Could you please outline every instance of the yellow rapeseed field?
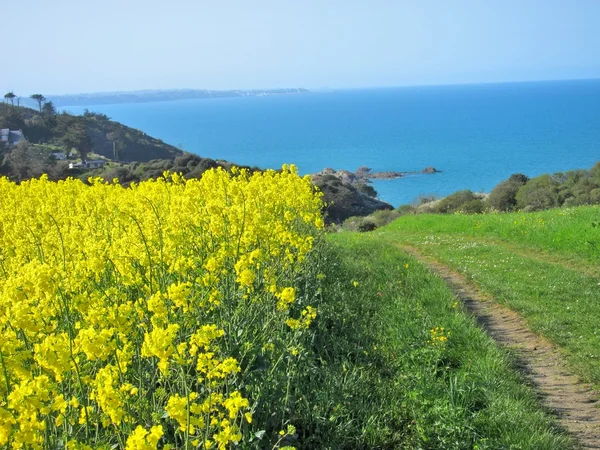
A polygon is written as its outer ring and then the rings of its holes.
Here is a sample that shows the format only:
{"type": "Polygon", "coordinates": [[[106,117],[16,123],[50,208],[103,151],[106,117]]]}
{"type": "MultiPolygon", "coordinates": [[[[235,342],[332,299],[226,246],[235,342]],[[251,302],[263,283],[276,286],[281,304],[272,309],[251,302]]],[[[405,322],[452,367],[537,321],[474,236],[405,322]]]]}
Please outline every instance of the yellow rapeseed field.
{"type": "MultiPolygon", "coordinates": [[[[17,184],[0,178],[0,448],[129,449],[224,448],[255,436],[258,404],[248,392],[260,393],[274,367],[290,368],[302,354],[300,337],[317,315],[300,283],[323,228],[320,197],[307,178],[299,177],[294,167],[284,167],[281,173],[210,170],[199,180],[185,180],[175,174],[127,187],[92,178],[89,185],[74,179],[52,183],[44,177],[17,184]],[[268,360],[270,370],[249,370],[268,360]]],[[[283,418],[281,435],[294,431],[291,425],[283,418]]]]}

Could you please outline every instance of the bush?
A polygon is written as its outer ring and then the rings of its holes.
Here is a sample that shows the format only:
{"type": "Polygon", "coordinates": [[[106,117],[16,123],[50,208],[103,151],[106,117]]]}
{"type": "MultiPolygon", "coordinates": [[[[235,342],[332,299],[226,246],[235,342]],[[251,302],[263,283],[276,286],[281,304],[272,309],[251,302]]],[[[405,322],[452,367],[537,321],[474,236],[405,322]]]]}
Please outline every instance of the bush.
{"type": "Polygon", "coordinates": [[[138,181],[138,179],[134,173],[126,166],[119,167],[110,168],[101,174],[101,175],[106,181],[111,182],[115,179],[118,179],[120,184],[127,183],[134,181],[138,181]]]}
{"type": "Polygon", "coordinates": [[[509,179],[502,182],[495,187],[491,192],[487,200],[487,205],[492,209],[499,211],[510,211],[514,210],[517,204],[516,196],[519,190],[528,180],[527,176],[520,174],[513,174],[509,179]]]}
{"type": "Polygon", "coordinates": [[[352,216],[345,220],[342,224],[341,229],[353,232],[365,232],[372,231],[378,227],[371,218],[367,217],[352,216]]]}
{"type": "Polygon", "coordinates": [[[378,227],[384,226],[400,217],[400,213],[396,210],[381,210],[375,212],[368,217],[368,219],[372,220],[376,225],[378,227]]]}
{"type": "Polygon", "coordinates": [[[545,174],[530,180],[520,188],[516,196],[517,206],[519,209],[531,211],[546,209],[561,206],[559,198],[559,187],[560,183],[554,178],[547,174],[545,174]]]}
{"type": "Polygon", "coordinates": [[[426,194],[418,196],[415,200],[414,199],[413,206],[420,206],[440,200],[440,196],[433,194],[426,194]]]}
{"type": "Polygon", "coordinates": [[[401,216],[411,214],[415,214],[415,207],[411,205],[407,204],[398,207],[397,211],[400,217],[401,216]]]}
{"type": "Polygon", "coordinates": [[[375,223],[368,219],[365,219],[358,227],[358,231],[361,232],[368,232],[373,231],[378,227],[375,223]]]}
{"type": "Polygon", "coordinates": [[[467,214],[479,214],[483,213],[485,209],[485,205],[482,199],[474,199],[462,205],[459,212],[467,214]]]}
{"type": "Polygon", "coordinates": [[[444,198],[440,201],[434,209],[434,212],[446,214],[458,212],[462,211],[463,206],[474,201],[481,201],[480,196],[478,196],[469,190],[462,190],[464,191],[459,191],[444,198]]]}

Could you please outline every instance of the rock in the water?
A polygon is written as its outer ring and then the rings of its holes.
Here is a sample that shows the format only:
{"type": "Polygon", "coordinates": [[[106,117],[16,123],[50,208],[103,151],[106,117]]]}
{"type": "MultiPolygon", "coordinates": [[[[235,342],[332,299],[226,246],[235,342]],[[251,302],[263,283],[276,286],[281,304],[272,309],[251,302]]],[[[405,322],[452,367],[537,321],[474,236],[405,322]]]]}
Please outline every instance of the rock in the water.
{"type": "Polygon", "coordinates": [[[431,174],[441,172],[435,168],[436,167],[430,166],[422,170],[422,173],[427,174],[431,174]]]}
{"type": "Polygon", "coordinates": [[[388,171],[386,172],[375,172],[368,174],[368,178],[373,179],[391,179],[400,178],[406,175],[408,173],[404,172],[400,172],[388,171]]]}

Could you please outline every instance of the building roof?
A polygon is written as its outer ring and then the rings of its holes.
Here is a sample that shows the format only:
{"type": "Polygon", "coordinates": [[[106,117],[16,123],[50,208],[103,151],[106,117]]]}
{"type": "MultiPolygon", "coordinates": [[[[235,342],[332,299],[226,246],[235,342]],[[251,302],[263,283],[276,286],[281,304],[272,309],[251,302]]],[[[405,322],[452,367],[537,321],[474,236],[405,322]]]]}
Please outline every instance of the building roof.
{"type": "Polygon", "coordinates": [[[16,130],[18,131],[9,131],[9,136],[8,138],[9,142],[13,142],[18,141],[24,138],[23,132],[20,130],[16,130]]]}

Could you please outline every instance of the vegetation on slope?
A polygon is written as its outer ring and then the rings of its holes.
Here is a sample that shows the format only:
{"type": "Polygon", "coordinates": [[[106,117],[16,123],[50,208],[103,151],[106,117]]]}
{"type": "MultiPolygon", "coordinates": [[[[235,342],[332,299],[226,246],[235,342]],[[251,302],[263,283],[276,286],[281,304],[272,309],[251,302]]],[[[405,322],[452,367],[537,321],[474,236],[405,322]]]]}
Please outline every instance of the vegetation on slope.
{"type": "MultiPolygon", "coordinates": [[[[420,214],[475,214],[517,211],[530,212],[562,207],[600,204],[600,161],[589,170],[575,170],[542,175],[531,179],[521,174],[514,174],[508,179],[498,184],[489,194],[475,193],[469,190],[458,191],[444,198],[428,197],[418,198],[413,205],[403,205],[391,212],[378,211],[367,215],[360,215],[346,219],[341,228],[351,231],[371,231],[392,221],[401,216],[420,214]]],[[[491,219],[493,229],[495,219],[491,219]]]]}
{"type": "Polygon", "coordinates": [[[51,103],[47,103],[38,111],[33,109],[0,103],[0,128],[8,128],[12,130],[22,130],[27,140],[33,144],[48,144],[63,149],[68,152],[74,149],[83,157],[91,151],[110,159],[117,159],[123,161],[148,161],[154,159],[171,159],[182,154],[181,150],[167,144],[158,139],[153,138],[140,131],[110,120],[105,114],[87,112],[80,116],[63,113],[58,114],[51,103]]]}
{"type": "Polygon", "coordinates": [[[365,235],[337,235],[323,241],[320,198],[308,180],[285,167],[281,173],[210,170],[199,180],[174,176],[142,183],[128,188],[96,180],[89,186],[75,179],[56,184],[45,179],[15,183],[0,179],[0,211],[5,219],[0,225],[0,303],[2,307],[0,359],[0,445],[58,448],[64,447],[138,449],[228,448],[237,442],[242,448],[269,449],[297,447],[306,449],[435,448],[461,449],[530,448],[565,449],[571,444],[539,406],[534,394],[511,368],[509,360],[464,312],[446,286],[421,265],[384,241],[365,235]]]}
{"type": "Polygon", "coordinates": [[[322,303],[318,303],[319,315],[315,323],[315,350],[322,361],[305,407],[314,411],[311,416],[312,428],[307,435],[307,448],[356,449],[428,448],[433,449],[570,448],[569,439],[556,429],[551,418],[544,413],[533,393],[511,367],[511,361],[477,325],[442,281],[418,262],[375,234],[338,233],[327,235],[332,248],[327,255],[322,303]]]}
{"type": "Polygon", "coordinates": [[[600,362],[598,326],[600,319],[597,304],[600,292],[598,263],[600,259],[600,206],[586,206],[551,210],[534,213],[485,214],[481,215],[432,215],[404,216],[381,230],[381,237],[392,242],[409,244],[464,274],[498,301],[504,303],[524,316],[531,328],[560,346],[571,364],[582,378],[593,383],[600,388],[600,362]]]}

